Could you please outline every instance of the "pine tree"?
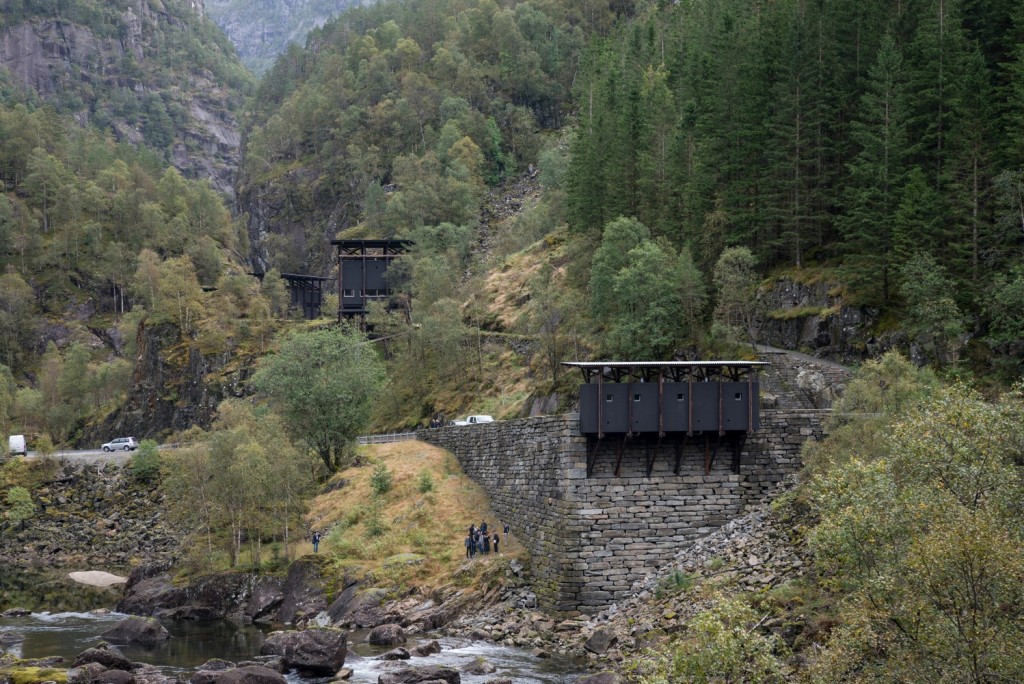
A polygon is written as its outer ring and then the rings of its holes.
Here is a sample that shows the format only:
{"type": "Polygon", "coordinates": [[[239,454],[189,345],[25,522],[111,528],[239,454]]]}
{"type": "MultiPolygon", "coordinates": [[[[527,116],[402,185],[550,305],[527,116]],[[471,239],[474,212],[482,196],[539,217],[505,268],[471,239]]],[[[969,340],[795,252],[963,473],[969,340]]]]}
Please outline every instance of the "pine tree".
{"type": "Polygon", "coordinates": [[[910,139],[914,141],[914,152],[922,167],[931,169],[931,182],[937,192],[945,185],[948,150],[947,138],[953,118],[953,102],[956,96],[956,85],[961,78],[967,53],[964,36],[959,0],[929,0],[922,13],[911,45],[907,62],[908,86],[908,100],[913,109],[909,123],[910,139]]]}
{"type": "Polygon", "coordinates": [[[860,109],[852,127],[852,136],[860,151],[849,166],[849,186],[844,194],[845,210],[839,221],[843,237],[844,270],[852,285],[857,288],[865,302],[888,303],[890,296],[892,263],[893,223],[902,193],[906,159],[908,153],[906,131],[907,124],[902,57],[891,35],[886,34],[879,51],[876,63],[869,71],[869,82],[860,103],[860,109]]]}

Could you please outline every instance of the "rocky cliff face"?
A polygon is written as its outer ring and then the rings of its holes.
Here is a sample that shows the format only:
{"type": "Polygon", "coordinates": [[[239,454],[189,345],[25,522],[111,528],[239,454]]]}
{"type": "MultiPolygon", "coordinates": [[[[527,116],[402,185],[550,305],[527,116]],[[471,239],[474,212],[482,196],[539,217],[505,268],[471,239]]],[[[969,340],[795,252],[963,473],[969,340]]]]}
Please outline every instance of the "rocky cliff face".
{"type": "Polygon", "coordinates": [[[243,63],[256,74],[263,74],[291,42],[304,46],[306,35],[313,29],[323,26],[327,21],[350,5],[359,4],[358,0],[284,0],[276,2],[265,0],[209,0],[209,14],[234,44],[243,63]]]}
{"type": "Polygon", "coordinates": [[[138,333],[139,352],[132,380],[132,391],[126,404],[102,423],[89,429],[83,438],[85,443],[99,443],[114,434],[130,434],[139,439],[150,437],[163,437],[171,432],[197,426],[208,428],[220,403],[227,398],[243,396],[246,382],[255,366],[255,358],[240,358],[227,352],[205,356],[194,343],[180,341],[178,329],[169,323],[149,328],[141,327],[138,333]]]}
{"type": "Polygon", "coordinates": [[[762,302],[765,313],[757,341],[784,349],[798,350],[843,363],[855,363],[880,354],[906,341],[895,332],[877,336],[873,331],[877,326],[881,312],[877,309],[849,306],[843,302],[835,283],[825,282],[806,284],[787,278],[778,278],[769,289],[762,291],[762,302]]]}
{"type": "MultiPolygon", "coordinates": [[[[239,94],[219,81],[201,59],[183,69],[161,63],[159,68],[151,67],[167,56],[168,45],[174,44],[174,49],[195,51],[195,46],[179,44],[194,28],[195,17],[182,18],[154,0],[140,0],[119,14],[105,17],[105,22],[91,27],[60,18],[26,17],[13,23],[9,21],[0,34],[0,62],[22,86],[33,91],[62,110],[71,111],[80,123],[97,123],[112,130],[117,138],[136,144],[147,144],[167,153],[172,162],[185,176],[209,178],[217,190],[230,194],[240,149],[240,134],[233,110],[240,101],[239,94]],[[159,138],[152,133],[159,127],[163,127],[159,138]]],[[[206,11],[202,0],[189,0],[188,8],[200,15],[206,11]]],[[[214,45],[209,54],[220,54],[214,45]]]]}

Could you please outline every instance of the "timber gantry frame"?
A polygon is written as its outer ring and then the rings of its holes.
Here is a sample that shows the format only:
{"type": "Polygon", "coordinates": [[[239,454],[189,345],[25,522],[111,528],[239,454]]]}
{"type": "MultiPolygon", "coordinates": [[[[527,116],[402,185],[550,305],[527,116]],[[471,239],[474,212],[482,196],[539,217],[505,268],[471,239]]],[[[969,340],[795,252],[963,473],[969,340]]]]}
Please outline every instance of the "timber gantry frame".
{"type": "Polygon", "coordinates": [[[592,476],[601,444],[606,438],[614,442],[616,455],[615,476],[620,477],[624,450],[630,439],[645,446],[646,475],[650,477],[662,444],[666,441],[674,446],[675,460],[673,472],[678,476],[687,443],[704,446],[704,472],[709,474],[721,446],[732,447],[732,472],[739,473],[742,449],[750,435],[760,427],[759,385],[756,375],[758,369],[771,364],[760,361],[596,361],[592,362],[562,362],[565,366],[578,368],[584,377],[579,396],[580,415],[579,430],[587,439],[587,477],[592,476]]]}
{"type": "Polygon", "coordinates": [[[347,239],[330,241],[337,248],[338,284],[339,305],[338,312],[339,323],[346,317],[361,316],[364,321],[368,310],[368,303],[373,300],[388,299],[392,296],[392,289],[386,276],[387,271],[393,260],[405,253],[413,243],[408,240],[370,239],[347,239]]]}
{"type": "Polygon", "coordinates": [[[333,278],[327,277],[287,273],[282,273],[281,278],[287,282],[291,298],[290,307],[302,310],[304,318],[308,320],[313,320],[320,317],[323,298],[323,287],[325,282],[329,282],[333,278]]]}

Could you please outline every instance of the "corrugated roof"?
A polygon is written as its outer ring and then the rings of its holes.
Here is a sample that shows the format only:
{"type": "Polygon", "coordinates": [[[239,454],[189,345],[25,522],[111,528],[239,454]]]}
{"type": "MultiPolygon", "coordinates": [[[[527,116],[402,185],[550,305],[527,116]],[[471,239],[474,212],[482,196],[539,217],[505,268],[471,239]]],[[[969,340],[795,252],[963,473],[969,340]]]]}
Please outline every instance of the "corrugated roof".
{"type": "Polygon", "coordinates": [[[771,362],[759,361],[731,360],[708,360],[704,361],[594,361],[590,362],[580,361],[563,361],[562,365],[580,368],[598,369],[607,367],[630,368],[659,367],[679,368],[694,367],[746,367],[769,366],[771,362]]]}

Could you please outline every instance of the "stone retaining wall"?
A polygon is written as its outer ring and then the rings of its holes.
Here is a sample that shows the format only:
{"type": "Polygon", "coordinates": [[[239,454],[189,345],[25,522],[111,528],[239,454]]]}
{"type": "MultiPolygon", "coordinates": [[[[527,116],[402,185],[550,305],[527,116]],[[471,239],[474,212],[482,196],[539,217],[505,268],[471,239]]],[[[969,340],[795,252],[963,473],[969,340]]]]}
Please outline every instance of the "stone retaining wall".
{"type": "Polygon", "coordinates": [[[710,473],[704,474],[705,442],[691,443],[684,449],[679,476],[674,474],[674,445],[666,442],[659,445],[651,476],[646,476],[646,455],[656,444],[627,443],[623,451],[619,477],[615,477],[616,447],[610,438],[601,444],[592,476],[587,476],[586,439],[578,433],[576,414],[419,431],[419,438],[454,453],[467,475],[487,489],[495,513],[510,523],[513,535],[532,553],[535,588],[543,608],[556,612],[593,612],[628,595],[631,585],[674,557],[679,549],[741,514],[748,503],[760,500],[774,484],[801,468],[800,447],[808,439],[821,439],[825,410],[762,410],[762,430],[751,438],[742,450],[740,474],[730,471],[731,451],[720,448],[710,473]]]}

